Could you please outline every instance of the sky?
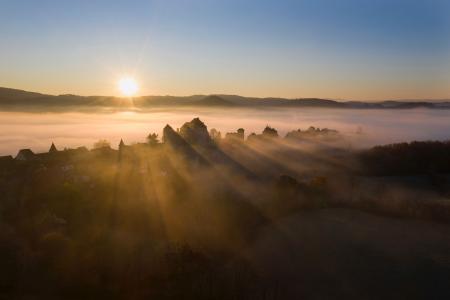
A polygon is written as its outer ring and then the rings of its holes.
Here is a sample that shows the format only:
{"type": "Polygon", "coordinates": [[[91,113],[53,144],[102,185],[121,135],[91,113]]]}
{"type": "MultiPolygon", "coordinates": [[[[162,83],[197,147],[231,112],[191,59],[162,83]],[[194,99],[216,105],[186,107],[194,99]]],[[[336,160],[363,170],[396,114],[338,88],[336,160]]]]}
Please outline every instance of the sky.
{"type": "Polygon", "coordinates": [[[134,77],[138,83],[140,95],[235,94],[260,97],[315,97],[356,100],[403,99],[450,99],[450,1],[444,0],[215,0],[71,0],[0,0],[0,86],[53,94],[118,95],[117,82],[124,76],[134,77]]]}

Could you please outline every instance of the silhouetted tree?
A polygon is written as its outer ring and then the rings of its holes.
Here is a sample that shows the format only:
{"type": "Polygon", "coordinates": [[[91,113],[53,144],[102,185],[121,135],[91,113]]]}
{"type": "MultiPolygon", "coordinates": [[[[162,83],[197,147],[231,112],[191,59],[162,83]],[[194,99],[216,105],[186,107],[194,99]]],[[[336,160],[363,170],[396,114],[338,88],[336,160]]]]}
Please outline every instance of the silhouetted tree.
{"type": "Polygon", "coordinates": [[[302,131],[300,129],[288,132],[285,137],[287,139],[295,140],[295,139],[299,140],[304,139],[319,138],[323,138],[331,140],[335,140],[341,137],[341,136],[338,131],[332,129],[324,128],[322,129],[311,126],[306,130],[302,131]]]}
{"type": "Polygon", "coordinates": [[[157,145],[159,142],[158,138],[158,134],[154,133],[150,133],[147,137],[147,143],[152,146],[157,145]]]}
{"type": "Polygon", "coordinates": [[[263,136],[270,137],[278,137],[278,133],[276,129],[271,127],[268,124],[263,131],[263,136]]]}
{"type": "Polygon", "coordinates": [[[252,133],[247,137],[247,141],[252,141],[256,140],[258,136],[257,137],[256,133],[252,132],[254,133],[252,133]]]}
{"type": "Polygon", "coordinates": [[[245,132],[243,128],[239,128],[236,132],[227,133],[226,135],[226,139],[231,140],[236,140],[243,141],[244,139],[244,132],[245,132]]]}
{"type": "Polygon", "coordinates": [[[102,139],[93,144],[94,149],[106,148],[110,148],[110,142],[104,139],[102,139]]]}
{"type": "Polygon", "coordinates": [[[244,139],[244,135],[245,131],[243,128],[239,128],[237,131],[237,133],[242,140],[244,139]]]}

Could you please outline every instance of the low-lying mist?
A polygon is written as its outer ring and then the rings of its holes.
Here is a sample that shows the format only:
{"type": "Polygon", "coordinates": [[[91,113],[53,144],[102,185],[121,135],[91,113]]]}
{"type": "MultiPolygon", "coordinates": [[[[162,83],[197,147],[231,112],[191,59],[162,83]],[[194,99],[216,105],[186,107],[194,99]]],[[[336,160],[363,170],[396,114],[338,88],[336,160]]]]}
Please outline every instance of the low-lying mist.
{"type": "Polygon", "coordinates": [[[202,108],[175,108],[173,109],[156,109],[143,112],[87,113],[38,113],[0,112],[0,155],[12,155],[22,148],[31,148],[34,152],[47,151],[51,142],[55,142],[60,148],[84,146],[91,147],[98,139],[108,139],[113,146],[118,144],[121,138],[130,143],[143,141],[149,132],[161,133],[164,126],[169,124],[178,129],[184,122],[198,116],[211,128],[215,128],[223,133],[233,132],[238,128],[244,128],[247,135],[253,132],[260,133],[265,126],[269,125],[277,129],[281,136],[294,129],[306,129],[310,126],[335,129],[347,138],[349,146],[354,148],[416,140],[445,140],[450,138],[450,111],[425,109],[397,110],[387,110],[288,108],[245,109],[221,108],[210,109],[202,108]]]}
{"type": "Polygon", "coordinates": [[[430,137],[418,128],[409,126],[414,117],[436,129],[445,121],[417,110],[398,118],[389,113],[358,111],[359,115],[327,110],[277,111],[208,110],[194,113],[202,117],[189,120],[194,111],[178,110],[144,113],[88,114],[6,115],[14,128],[21,127],[25,145],[29,135],[41,145],[43,154],[22,150],[16,158],[0,157],[0,257],[6,258],[0,264],[0,298],[13,299],[34,295],[47,299],[74,299],[95,294],[97,298],[118,299],[296,299],[363,298],[368,294],[378,299],[392,290],[392,282],[401,291],[438,298],[448,294],[450,213],[449,142],[416,142],[374,147],[364,150],[354,147],[377,142],[379,135],[387,139],[430,137]],[[97,141],[91,151],[84,147],[63,150],[69,135],[71,142],[89,146],[100,137],[115,141],[124,136],[117,150],[110,147],[107,141],[97,141]],[[57,142],[46,152],[50,138],[57,142]],[[436,284],[429,285],[421,279],[428,278],[436,284]],[[396,129],[386,132],[386,126],[396,129]]]}

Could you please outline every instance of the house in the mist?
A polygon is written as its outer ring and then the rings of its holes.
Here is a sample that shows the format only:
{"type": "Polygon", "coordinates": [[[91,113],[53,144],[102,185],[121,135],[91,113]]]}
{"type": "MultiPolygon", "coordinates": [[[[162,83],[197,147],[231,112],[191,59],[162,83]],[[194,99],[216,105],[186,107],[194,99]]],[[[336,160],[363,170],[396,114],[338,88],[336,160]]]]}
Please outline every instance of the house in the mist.
{"type": "Polygon", "coordinates": [[[285,137],[286,139],[291,140],[302,140],[309,139],[336,140],[342,137],[341,136],[338,131],[332,129],[324,128],[322,129],[311,126],[306,130],[300,130],[300,129],[288,132],[285,137]]]}
{"type": "Polygon", "coordinates": [[[126,145],[123,140],[122,138],[118,146],[119,154],[122,155],[131,155],[136,151],[141,150],[147,146],[149,145],[145,143],[135,143],[131,145],[126,145]]]}
{"type": "Polygon", "coordinates": [[[91,159],[101,159],[112,160],[117,159],[119,152],[118,150],[112,149],[109,145],[105,145],[105,146],[94,148],[90,150],[90,154],[94,157],[91,157],[91,159]]]}
{"type": "Polygon", "coordinates": [[[29,149],[21,149],[18,153],[15,158],[15,160],[22,161],[30,161],[36,159],[36,155],[29,149]]]}
{"type": "Polygon", "coordinates": [[[48,162],[56,163],[62,165],[67,164],[67,161],[76,162],[88,158],[89,150],[85,147],[80,147],[73,149],[68,148],[64,148],[64,150],[58,150],[53,142],[50,147],[48,152],[36,154],[36,158],[43,162],[48,162]]]}
{"type": "Polygon", "coordinates": [[[121,139],[118,147],[119,153],[120,154],[133,155],[140,151],[146,150],[149,145],[148,143],[134,143],[130,145],[125,144],[123,140],[124,139],[121,139]]]}
{"type": "Polygon", "coordinates": [[[64,153],[68,156],[68,157],[73,159],[76,158],[81,158],[86,156],[89,152],[89,151],[86,147],[82,146],[74,149],[63,149],[65,150],[61,152],[64,153]]]}
{"type": "Polygon", "coordinates": [[[125,144],[123,140],[124,139],[121,139],[119,144],[119,148],[118,146],[119,151],[121,151],[125,148],[125,144]]]}
{"type": "Polygon", "coordinates": [[[39,160],[44,163],[47,163],[51,161],[53,162],[57,161],[61,161],[65,159],[66,158],[63,154],[62,156],[63,151],[58,151],[54,143],[52,141],[52,143],[48,151],[49,152],[46,152],[35,154],[35,159],[39,160]]]}
{"type": "MultiPolygon", "coordinates": [[[[124,143],[123,139],[121,139],[118,148],[119,160],[127,159],[126,160],[133,158],[133,150],[135,147],[127,145],[124,143]]],[[[134,146],[136,146],[135,144],[134,146]]]]}

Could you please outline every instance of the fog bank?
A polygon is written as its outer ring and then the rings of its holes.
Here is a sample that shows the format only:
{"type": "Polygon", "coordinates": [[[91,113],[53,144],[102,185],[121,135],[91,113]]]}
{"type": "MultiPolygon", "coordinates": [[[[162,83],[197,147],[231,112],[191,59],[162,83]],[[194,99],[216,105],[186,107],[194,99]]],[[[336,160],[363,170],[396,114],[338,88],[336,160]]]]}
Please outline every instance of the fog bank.
{"type": "Polygon", "coordinates": [[[12,155],[22,148],[31,148],[34,152],[47,151],[52,141],[60,148],[84,146],[91,147],[98,139],[108,139],[114,147],[122,137],[126,143],[141,142],[151,132],[161,133],[164,126],[169,123],[174,128],[179,128],[185,122],[199,116],[209,129],[215,128],[223,133],[234,131],[241,127],[245,129],[247,135],[253,132],[259,133],[267,125],[275,127],[282,136],[294,129],[306,129],[310,126],[339,130],[348,140],[351,147],[369,147],[376,144],[383,144],[416,140],[450,140],[450,110],[413,109],[409,110],[382,110],[290,108],[284,109],[207,109],[201,108],[187,109],[159,109],[143,113],[135,112],[122,112],[102,114],[76,113],[50,113],[40,114],[32,113],[0,112],[0,155],[12,155]]]}

